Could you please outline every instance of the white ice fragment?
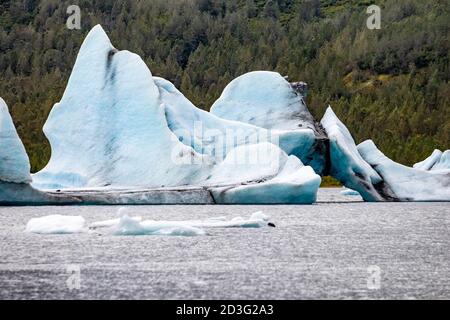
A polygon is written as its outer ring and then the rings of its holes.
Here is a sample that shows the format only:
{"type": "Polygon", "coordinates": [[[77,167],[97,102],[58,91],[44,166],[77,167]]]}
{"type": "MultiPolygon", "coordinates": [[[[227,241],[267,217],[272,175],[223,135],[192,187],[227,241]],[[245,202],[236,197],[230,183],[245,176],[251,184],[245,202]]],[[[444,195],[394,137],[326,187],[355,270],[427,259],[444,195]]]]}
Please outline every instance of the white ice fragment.
{"type": "Polygon", "coordinates": [[[27,223],[25,231],[29,233],[46,234],[67,234],[80,233],[85,231],[85,218],[78,216],[48,215],[50,216],[46,216],[32,219],[27,223]]]}

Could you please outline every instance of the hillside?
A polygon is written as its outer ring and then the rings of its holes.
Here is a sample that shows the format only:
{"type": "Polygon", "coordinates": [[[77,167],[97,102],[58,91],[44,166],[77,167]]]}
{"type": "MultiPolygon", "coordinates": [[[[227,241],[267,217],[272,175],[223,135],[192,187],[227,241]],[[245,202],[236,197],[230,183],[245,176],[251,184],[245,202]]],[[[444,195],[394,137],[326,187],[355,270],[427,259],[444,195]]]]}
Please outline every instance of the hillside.
{"type": "Polygon", "coordinates": [[[157,0],[147,1],[125,0],[80,0],[76,1],[42,0],[7,0],[0,3],[0,94],[10,106],[14,121],[30,157],[33,172],[41,168],[48,162],[50,149],[42,131],[42,127],[53,104],[61,98],[78,51],[84,37],[93,25],[101,23],[118,49],[127,49],[140,55],[151,69],[153,74],[170,80],[199,107],[208,110],[230,81],[243,73],[254,70],[274,70],[288,76],[291,81],[304,81],[309,84],[308,107],[317,118],[321,117],[327,105],[331,104],[339,117],[346,123],[358,142],[371,137],[390,158],[409,165],[428,156],[434,148],[448,149],[450,145],[450,115],[449,54],[450,0],[427,1],[413,0],[388,0],[376,2],[382,9],[382,30],[367,30],[366,25],[366,8],[372,1],[328,0],[157,0]],[[66,9],[70,4],[78,4],[82,12],[82,30],[68,30],[65,25],[67,16],[66,9]]]}

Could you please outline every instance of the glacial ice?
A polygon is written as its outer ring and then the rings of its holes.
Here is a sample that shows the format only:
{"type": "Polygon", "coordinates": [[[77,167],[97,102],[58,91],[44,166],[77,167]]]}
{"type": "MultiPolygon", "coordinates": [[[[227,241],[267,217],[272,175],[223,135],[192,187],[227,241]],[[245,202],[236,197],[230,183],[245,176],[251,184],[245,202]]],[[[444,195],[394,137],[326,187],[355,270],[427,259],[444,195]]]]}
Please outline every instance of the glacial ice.
{"type": "Polygon", "coordinates": [[[321,122],[329,138],[330,158],[331,166],[330,171],[331,175],[337,179],[347,187],[360,193],[364,200],[369,201],[383,201],[386,197],[387,192],[389,198],[393,197],[390,191],[386,191],[386,187],[376,189],[376,186],[382,186],[383,180],[380,176],[360,155],[352,135],[343,123],[339,119],[330,106],[326,111],[321,122]],[[382,194],[379,193],[382,189],[382,194]]]}
{"type": "Polygon", "coordinates": [[[268,225],[268,217],[261,212],[255,212],[247,219],[240,217],[236,217],[230,220],[213,218],[205,220],[168,221],[160,221],[148,220],[140,222],[134,218],[130,218],[128,215],[124,215],[120,218],[119,223],[113,226],[109,229],[109,233],[115,235],[127,236],[146,235],[162,235],[185,236],[190,236],[205,235],[206,233],[205,229],[212,228],[261,228],[268,225]]]}
{"type": "Polygon", "coordinates": [[[351,196],[358,196],[361,194],[355,190],[350,189],[346,188],[343,188],[345,189],[340,192],[342,194],[340,195],[351,196]]]}
{"type": "Polygon", "coordinates": [[[378,173],[394,193],[396,198],[401,201],[450,201],[450,170],[436,170],[426,171],[419,169],[412,168],[396,163],[384,155],[370,139],[358,145],[358,150],[364,160],[377,170],[378,173]]]}
{"type": "Polygon", "coordinates": [[[309,165],[319,174],[324,173],[326,164],[326,136],[322,129],[316,122],[308,110],[301,94],[284,78],[276,72],[262,71],[254,71],[243,75],[232,81],[224,90],[221,96],[211,107],[211,113],[221,118],[247,123],[259,127],[280,132],[280,147],[290,155],[294,155],[301,159],[304,164],[309,165]]]}
{"type": "MultiPolygon", "coordinates": [[[[247,219],[238,217],[228,220],[224,217],[212,218],[204,220],[168,221],[162,221],[148,220],[142,221],[142,217],[131,217],[127,214],[121,214],[121,218],[95,222],[89,225],[89,229],[106,229],[107,234],[119,236],[156,235],[173,236],[192,236],[205,235],[208,228],[261,228],[269,225],[269,217],[260,211],[254,213],[247,219]]],[[[41,234],[63,234],[84,233],[90,231],[85,226],[85,219],[80,216],[73,216],[51,215],[38,218],[34,218],[29,221],[26,226],[25,232],[41,234]]]]}
{"type": "Polygon", "coordinates": [[[85,226],[85,218],[78,216],[48,215],[50,216],[46,216],[32,219],[27,223],[25,231],[29,233],[46,234],[66,234],[81,233],[86,231],[85,226]]]}
{"type": "Polygon", "coordinates": [[[140,57],[127,51],[118,51],[111,44],[106,34],[100,26],[96,26],[89,33],[82,45],[61,102],[54,106],[44,127],[44,132],[52,147],[51,160],[44,169],[33,176],[34,186],[45,189],[58,189],[88,187],[121,186],[140,186],[153,187],[186,185],[201,180],[202,173],[207,174],[202,155],[179,142],[167,125],[163,107],[160,103],[158,89],[150,71],[140,57]]]}
{"type": "Polygon", "coordinates": [[[434,170],[450,170],[450,150],[446,150],[445,152],[435,149],[433,152],[428,158],[421,162],[417,163],[413,166],[415,169],[419,169],[427,171],[434,170]]]}
{"type": "MultiPolygon", "coordinates": [[[[201,203],[238,204],[315,203],[322,175],[330,173],[347,187],[359,193],[367,201],[400,200],[404,201],[449,200],[450,150],[442,152],[436,149],[430,157],[410,168],[397,164],[386,157],[368,142],[357,147],[349,131],[329,107],[320,124],[313,119],[305,104],[301,85],[291,84],[277,72],[257,71],[243,75],[232,81],[214,104],[210,113],[197,108],[167,80],[153,76],[140,57],[130,52],[116,50],[101,27],[96,25],[89,33],[82,45],[63,97],[53,108],[43,129],[52,147],[51,159],[44,169],[31,176],[28,157],[14,127],[5,102],[0,98],[0,205],[83,204],[195,204],[201,203]]],[[[157,232],[150,223],[130,217],[100,222],[95,227],[116,226],[122,223],[125,229],[146,232],[157,232]]],[[[162,231],[168,234],[195,235],[201,226],[184,223],[162,231]]]]}
{"type": "Polygon", "coordinates": [[[24,147],[18,135],[8,110],[8,108],[4,100],[0,97],[0,182],[19,183],[27,184],[31,182],[30,169],[30,163],[24,147]]]}
{"type": "Polygon", "coordinates": [[[435,149],[431,155],[426,159],[421,162],[417,163],[413,165],[413,168],[418,169],[429,171],[440,159],[442,155],[442,152],[439,150],[435,149]]]}
{"type": "Polygon", "coordinates": [[[431,169],[432,170],[450,170],[450,150],[446,150],[442,155],[440,158],[431,169]]]}
{"type": "Polygon", "coordinates": [[[278,145],[286,153],[295,155],[307,164],[312,166],[317,173],[321,173],[324,169],[325,163],[325,150],[317,141],[325,137],[317,137],[314,130],[313,119],[309,128],[292,130],[268,129],[237,121],[220,118],[213,114],[199,109],[192,104],[170,81],[154,76],[155,83],[159,88],[161,103],[165,105],[167,123],[172,132],[186,145],[193,148],[196,152],[210,156],[214,161],[219,162],[235,147],[246,144],[254,144],[264,142],[268,142],[278,145]]]}
{"type": "Polygon", "coordinates": [[[317,191],[321,183],[321,178],[314,171],[311,167],[303,165],[299,159],[294,156],[290,156],[285,159],[281,159],[280,167],[282,168],[276,176],[263,180],[256,184],[246,184],[238,186],[230,186],[210,188],[216,203],[231,204],[308,204],[316,202],[317,191]]]}
{"type": "MultiPolygon", "coordinates": [[[[260,181],[274,178],[279,171],[279,167],[273,168],[273,158],[268,155],[268,159],[260,158],[255,167],[240,163],[229,164],[230,157],[243,146],[278,143],[283,150],[303,155],[310,161],[313,157],[308,154],[315,143],[315,135],[312,129],[292,130],[269,130],[245,123],[223,119],[197,108],[176,89],[174,85],[165,79],[154,77],[141,59],[128,51],[116,51],[101,27],[97,25],[87,36],[81,48],[66,90],[60,103],[54,106],[44,127],[44,131],[52,146],[52,155],[49,163],[44,169],[33,176],[33,187],[50,190],[61,189],[67,194],[66,190],[79,191],[77,197],[89,203],[103,200],[111,201],[109,194],[89,193],[83,189],[118,189],[205,186],[219,187],[224,185],[249,183],[256,184],[260,181]],[[220,177],[219,171],[226,166],[228,171],[220,177]]],[[[287,155],[274,145],[271,150],[287,159],[287,155]]],[[[297,188],[297,183],[283,185],[283,189],[297,188]]],[[[310,178],[310,170],[301,167],[301,172],[307,173],[306,181],[310,178]]],[[[311,199],[310,189],[305,189],[308,193],[303,199],[311,199]]],[[[290,191],[298,196],[299,189],[290,191]]]]}
{"type": "Polygon", "coordinates": [[[266,71],[253,71],[245,74],[231,81],[225,89],[220,97],[213,105],[210,112],[221,118],[243,122],[268,129],[295,130],[301,128],[309,128],[315,131],[314,120],[306,107],[302,96],[294,91],[290,83],[278,73],[266,71]]]}

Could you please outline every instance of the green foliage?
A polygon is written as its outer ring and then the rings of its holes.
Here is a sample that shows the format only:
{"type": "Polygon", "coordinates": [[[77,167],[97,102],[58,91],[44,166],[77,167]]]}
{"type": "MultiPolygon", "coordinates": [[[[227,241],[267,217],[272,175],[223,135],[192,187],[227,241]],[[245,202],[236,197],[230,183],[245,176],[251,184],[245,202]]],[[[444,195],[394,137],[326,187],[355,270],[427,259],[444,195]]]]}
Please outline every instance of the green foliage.
{"type": "Polygon", "coordinates": [[[53,104],[60,100],[80,46],[87,32],[97,23],[101,23],[118,49],[127,49],[140,55],[148,65],[154,74],[169,79],[199,107],[208,110],[227,84],[234,78],[246,72],[256,70],[274,70],[289,76],[291,81],[305,80],[309,85],[308,105],[313,114],[320,119],[328,103],[332,105],[336,112],[348,126],[358,142],[371,137],[389,157],[409,165],[426,157],[435,148],[445,149],[450,146],[449,25],[449,1],[393,0],[377,1],[382,8],[382,30],[370,30],[366,28],[366,8],[373,1],[329,0],[157,0],[147,1],[125,0],[5,0],[0,3],[0,94],[9,105],[16,125],[30,156],[33,172],[43,167],[50,157],[50,149],[42,131],[42,127],[53,104]],[[82,30],[69,30],[65,27],[67,6],[78,3],[82,13],[82,30]]]}

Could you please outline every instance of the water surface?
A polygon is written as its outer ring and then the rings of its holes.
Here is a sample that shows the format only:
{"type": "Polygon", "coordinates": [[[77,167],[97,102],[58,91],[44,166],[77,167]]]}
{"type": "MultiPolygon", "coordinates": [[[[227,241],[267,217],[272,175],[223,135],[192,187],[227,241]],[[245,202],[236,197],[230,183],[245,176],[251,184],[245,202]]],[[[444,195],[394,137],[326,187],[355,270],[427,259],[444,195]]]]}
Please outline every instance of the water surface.
{"type": "Polygon", "coordinates": [[[117,217],[117,207],[109,206],[55,207],[0,207],[0,299],[267,299],[307,299],[354,298],[358,299],[387,298],[401,299],[450,298],[450,203],[361,203],[358,197],[343,197],[337,189],[320,190],[319,204],[300,206],[141,206],[129,207],[130,215],[142,215],[146,219],[181,220],[200,219],[218,216],[249,216],[253,212],[261,210],[271,216],[277,227],[257,229],[209,229],[207,236],[187,237],[153,236],[127,237],[109,236],[97,233],[70,235],[36,235],[23,232],[28,219],[51,214],[83,215],[88,223],[117,217]],[[80,289],[70,290],[67,284],[69,276],[68,267],[80,267],[80,289]],[[380,278],[373,272],[373,266],[380,269],[380,278]]]}

